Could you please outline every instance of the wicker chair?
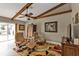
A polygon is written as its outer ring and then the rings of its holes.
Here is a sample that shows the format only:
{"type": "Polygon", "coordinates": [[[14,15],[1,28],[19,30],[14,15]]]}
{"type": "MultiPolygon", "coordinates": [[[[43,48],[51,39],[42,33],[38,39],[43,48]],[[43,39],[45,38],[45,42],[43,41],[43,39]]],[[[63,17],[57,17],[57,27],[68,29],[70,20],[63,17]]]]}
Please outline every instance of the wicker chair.
{"type": "Polygon", "coordinates": [[[23,35],[23,33],[16,33],[15,40],[16,45],[18,45],[22,43],[26,40],[23,35]]]}

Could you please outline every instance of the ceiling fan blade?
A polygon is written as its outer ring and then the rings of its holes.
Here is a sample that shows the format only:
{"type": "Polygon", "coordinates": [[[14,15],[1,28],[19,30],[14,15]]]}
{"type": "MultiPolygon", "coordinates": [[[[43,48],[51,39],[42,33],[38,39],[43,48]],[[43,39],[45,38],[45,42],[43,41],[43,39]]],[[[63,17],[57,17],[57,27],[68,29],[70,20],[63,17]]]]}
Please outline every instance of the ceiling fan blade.
{"type": "Polygon", "coordinates": [[[23,15],[18,18],[29,17],[28,19],[30,19],[32,17],[30,16],[34,14],[32,13],[28,13],[30,14],[21,14],[19,15],[23,15]]]}
{"type": "Polygon", "coordinates": [[[21,16],[18,18],[24,18],[26,16],[21,16]]]}
{"type": "Polygon", "coordinates": [[[29,15],[33,15],[33,13],[29,13],[29,15]]]}
{"type": "Polygon", "coordinates": [[[20,14],[24,16],[28,16],[28,14],[20,14]]]}
{"type": "Polygon", "coordinates": [[[25,14],[19,14],[23,16],[18,17],[20,18],[24,18],[25,16],[25,14]]]}
{"type": "Polygon", "coordinates": [[[21,14],[19,15],[24,15],[25,17],[25,14],[21,14]]]}

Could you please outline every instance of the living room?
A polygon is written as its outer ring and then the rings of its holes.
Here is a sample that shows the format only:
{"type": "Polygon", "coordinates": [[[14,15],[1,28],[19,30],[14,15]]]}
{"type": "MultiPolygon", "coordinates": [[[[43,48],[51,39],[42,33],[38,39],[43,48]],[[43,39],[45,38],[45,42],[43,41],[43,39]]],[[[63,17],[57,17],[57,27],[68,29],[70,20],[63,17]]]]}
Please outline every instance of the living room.
{"type": "MultiPolygon", "coordinates": [[[[79,29],[77,28],[76,30],[76,28],[78,25],[78,16],[79,10],[78,12],[79,6],[78,8],[79,4],[77,3],[16,3],[12,4],[14,3],[7,4],[9,3],[5,4],[6,3],[2,4],[1,3],[0,7],[6,6],[5,13],[0,14],[0,19],[1,17],[0,21],[3,22],[11,23],[15,24],[15,37],[13,44],[16,46],[11,46],[13,51],[14,52],[10,54],[16,53],[15,54],[16,57],[16,55],[19,56],[63,56],[61,55],[67,56],[65,55],[69,56],[73,56],[77,55],[78,57],[79,53],[79,52],[75,52],[79,50],[78,45],[78,33],[75,32],[79,29]],[[8,12],[6,11],[8,10],[12,12],[11,14],[8,12]],[[73,46],[74,46],[73,49],[71,49],[72,47],[73,46]],[[68,48],[68,50],[64,49],[67,48],[68,48]],[[11,7],[13,8],[15,9],[11,9],[11,7]],[[66,43],[68,44],[64,44],[64,42],[66,43]],[[74,28],[75,26],[75,30],[74,28]],[[70,46],[71,44],[72,46],[70,46]],[[9,9],[10,7],[10,10],[9,9]],[[19,11],[16,11],[17,10],[19,11]],[[10,15],[7,15],[8,14],[10,15]]],[[[1,11],[3,10],[2,8],[1,7],[1,11]]],[[[11,44],[13,43],[9,44],[9,47],[11,44]]],[[[10,55],[9,53],[8,55],[10,55]]]]}

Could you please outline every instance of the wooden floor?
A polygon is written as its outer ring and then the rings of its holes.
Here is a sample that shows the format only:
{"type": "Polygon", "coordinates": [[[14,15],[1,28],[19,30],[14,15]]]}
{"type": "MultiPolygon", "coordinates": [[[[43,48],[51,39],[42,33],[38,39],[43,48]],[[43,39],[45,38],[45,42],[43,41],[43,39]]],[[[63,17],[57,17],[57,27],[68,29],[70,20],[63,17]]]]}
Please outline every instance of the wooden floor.
{"type": "Polygon", "coordinates": [[[14,40],[12,40],[8,41],[0,42],[0,56],[17,56],[17,53],[12,49],[15,47],[14,40]]]}

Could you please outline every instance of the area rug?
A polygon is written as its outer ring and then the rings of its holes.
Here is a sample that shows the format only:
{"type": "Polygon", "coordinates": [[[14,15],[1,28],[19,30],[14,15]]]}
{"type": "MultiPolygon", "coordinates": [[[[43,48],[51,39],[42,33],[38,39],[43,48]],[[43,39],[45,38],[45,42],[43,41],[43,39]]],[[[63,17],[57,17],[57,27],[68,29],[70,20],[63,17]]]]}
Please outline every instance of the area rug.
{"type": "Polygon", "coordinates": [[[46,44],[44,45],[35,47],[33,51],[30,52],[30,50],[26,49],[22,51],[16,52],[18,55],[19,56],[61,56],[61,53],[59,53],[56,51],[54,50],[56,49],[53,49],[55,45],[51,44],[46,44]]]}

